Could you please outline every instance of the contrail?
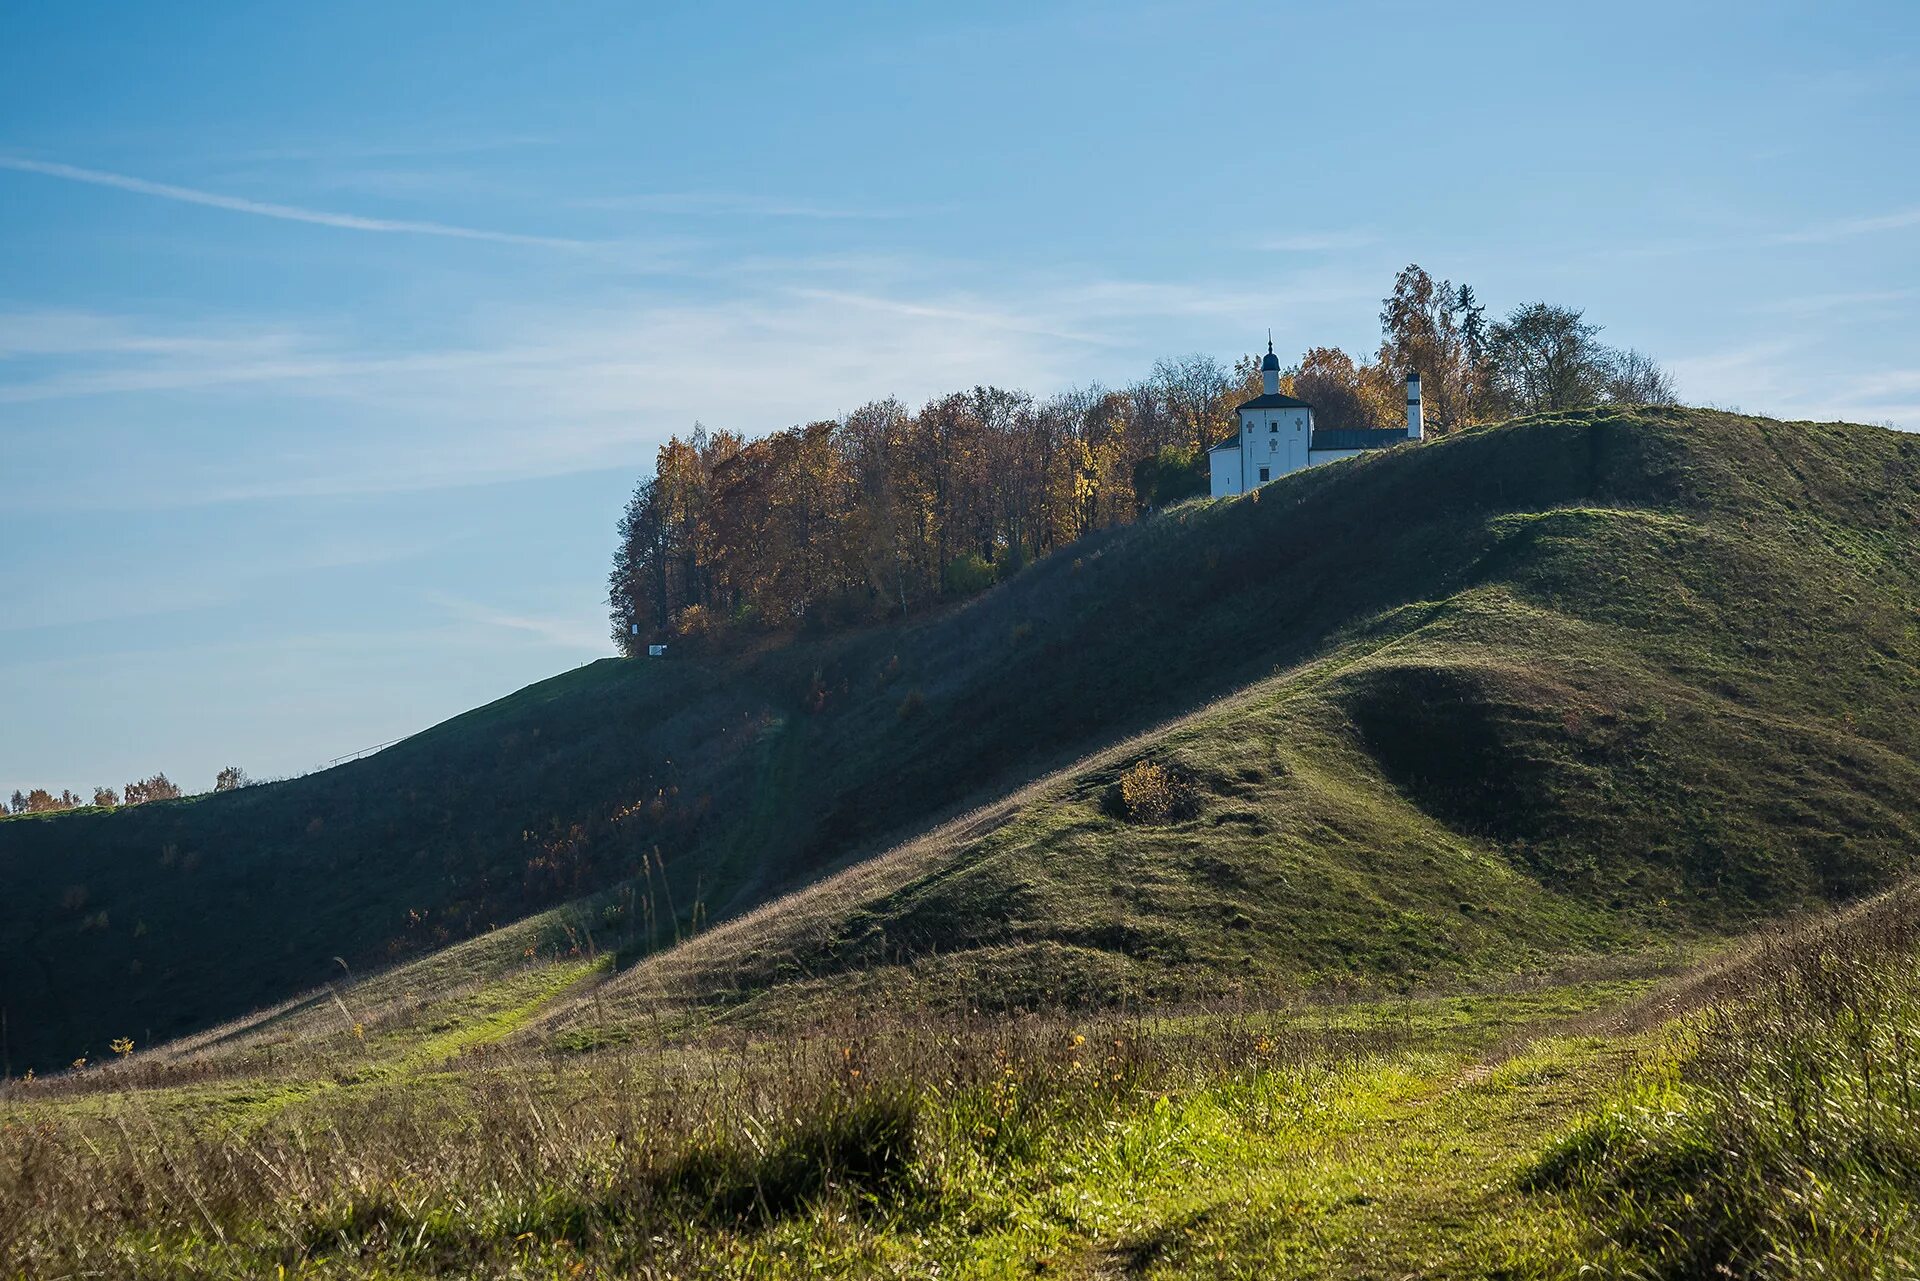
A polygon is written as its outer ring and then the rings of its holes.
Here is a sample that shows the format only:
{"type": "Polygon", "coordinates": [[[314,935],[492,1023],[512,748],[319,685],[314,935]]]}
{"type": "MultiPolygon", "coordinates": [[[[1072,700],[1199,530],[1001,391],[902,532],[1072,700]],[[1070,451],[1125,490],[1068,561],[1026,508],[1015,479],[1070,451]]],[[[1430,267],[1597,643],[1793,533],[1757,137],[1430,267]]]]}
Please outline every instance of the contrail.
{"type": "Polygon", "coordinates": [[[55,162],[0,156],[0,168],[42,175],[242,213],[351,230],[426,235],[473,240],[573,249],[586,248],[586,241],[478,229],[431,222],[372,218],[235,197],[55,162]]]}

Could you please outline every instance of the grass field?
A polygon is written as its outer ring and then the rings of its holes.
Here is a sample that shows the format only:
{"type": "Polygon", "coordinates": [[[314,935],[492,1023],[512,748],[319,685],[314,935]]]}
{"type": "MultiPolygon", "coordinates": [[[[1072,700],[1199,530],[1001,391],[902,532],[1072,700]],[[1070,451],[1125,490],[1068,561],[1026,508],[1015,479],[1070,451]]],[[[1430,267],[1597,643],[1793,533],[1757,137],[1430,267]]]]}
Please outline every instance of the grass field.
{"type": "MultiPolygon", "coordinates": [[[[583,1057],[465,1037],[451,1058],[446,1033],[371,1042],[361,1065],[164,1084],[134,1060],[93,1075],[9,1092],[1,1242],[26,1276],[86,1270],[149,1276],[366,1275],[575,1275],[574,1266],[647,1275],[929,1275],[1132,1274],[1219,1257],[1223,1268],[1292,1261],[1306,1272],[1390,1229],[1413,1255],[1457,1246],[1407,1194],[1474,1168],[1476,1180],[1510,1168],[1550,1134],[1544,1107],[1557,1116],[1623,1074],[1620,1045],[1542,1033],[1639,995],[1654,980],[1639,975],[1387,1002],[1192,1010],[1086,1019],[851,1019],[794,1036],[670,1035],[583,1057]],[[1282,1205],[1301,1230],[1274,1238],[1272,1210],[1282,1205]]],[[[1552,1215],[1498,1249],[1564,1239],[1552,1215]]]]}
{"type": "Polygon", "coordinates": [[[616,1049],[575,1053],[525,1015],[552,992],[593,979],[577,965],[537,963],[508,983],[520,1005],[479,1004],[364,1040],[358,1063],[318,1055],[284,1061],[277,1076],[132,1059],[95,1072],[9,1087],[0,1112],[0,1255],[12,1275],[168,1277],[658,1276],[1483,1277],[1773,1275],[1902,1276],[1914,1261],[1919,1068],[1910,1054],[1920,899],[1909,893],[1707,952],[1533,981],[1372,1001],[1335,998],[1082,1017],[847,1017],[776,1035],[653,1025],[616,1049]]]}

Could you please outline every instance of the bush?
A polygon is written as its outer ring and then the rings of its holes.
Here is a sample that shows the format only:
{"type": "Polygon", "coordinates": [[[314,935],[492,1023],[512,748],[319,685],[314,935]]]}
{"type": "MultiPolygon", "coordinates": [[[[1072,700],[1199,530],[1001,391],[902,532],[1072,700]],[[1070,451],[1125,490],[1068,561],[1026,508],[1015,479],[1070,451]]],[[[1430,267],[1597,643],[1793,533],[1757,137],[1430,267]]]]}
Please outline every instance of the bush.
{"type": "Polygon", "coordinates": [[[1105,808],[1114,816],[1137,824],[1159,824],[1192,817],[1197,808],[1197,793],[1191,779],[1182,773],[1149,759],[1142,759],[1127,769],[1109,790],[1105,798],[1105,808]]]}
{"type": "Polygon", "coordinates": [[[1210,463],[1204,449],[1167,444],[1156,455],[1141,459],[1135,466],[1133,477],[1137,504],[1141,513],[1169,506],[1188,498],[1206,495],[1210,489],[1210,463]]]}
{"type": "Polygon", "coordinates": [[[151,801],[177,799],[183,794],[180,788],[169,780],[163,771],[143,780],[136,780],[127,784],[123,790],[124,803],[129,806],[141,804],[151,801]]]}
{"type": "Polygon", "coordinates": [[[993,586],[997,577],[994,565],[978,553],[969,552],[954,558],[947,567],[945,574],[945,587],[950,595],[963,597],[977,594],[993,586]]]}

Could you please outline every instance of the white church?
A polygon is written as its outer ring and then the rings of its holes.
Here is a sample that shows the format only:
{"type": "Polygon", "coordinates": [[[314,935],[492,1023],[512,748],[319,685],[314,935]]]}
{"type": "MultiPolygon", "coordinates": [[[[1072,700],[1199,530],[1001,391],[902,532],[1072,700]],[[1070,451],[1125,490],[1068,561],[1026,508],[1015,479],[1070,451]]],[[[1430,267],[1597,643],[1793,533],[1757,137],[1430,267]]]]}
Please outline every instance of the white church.
{"type": "Polygon", "coordinates": [[[1263,393],[1237,406],[1235,435],[1209,448],[1210,494],[1216,498],[1244,493],[1290,472],[1423,438],[1419,374],[1409,371],[1406,382],[1407,422],[1405,429],[1315,429],[1312,405],[1279,392],[1280,365],[1271,343],[1261,365],[1263,393]]]}

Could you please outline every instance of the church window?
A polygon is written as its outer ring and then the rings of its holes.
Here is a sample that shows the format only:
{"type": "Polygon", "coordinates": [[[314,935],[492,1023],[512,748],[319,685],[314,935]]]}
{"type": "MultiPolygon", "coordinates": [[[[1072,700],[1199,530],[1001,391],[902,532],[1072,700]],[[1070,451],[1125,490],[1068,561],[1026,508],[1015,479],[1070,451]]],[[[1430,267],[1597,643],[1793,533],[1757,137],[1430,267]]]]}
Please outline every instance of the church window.
{"type": "Polygon", "coordinates": [[[1278,428],[1278,422],[1270,422],[1269,426],[1270,428],[1270,432],[1277,432],[1278,428]]]}
{"type": "Polygon", "coordinates": [[[1259,480],[1263,483],[1267,482],[1270,478],[1270,469],[1267,467],[1261,467],[1259,470],[1259,480]]]}

